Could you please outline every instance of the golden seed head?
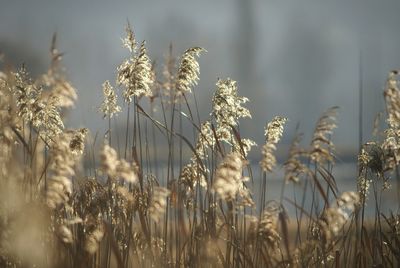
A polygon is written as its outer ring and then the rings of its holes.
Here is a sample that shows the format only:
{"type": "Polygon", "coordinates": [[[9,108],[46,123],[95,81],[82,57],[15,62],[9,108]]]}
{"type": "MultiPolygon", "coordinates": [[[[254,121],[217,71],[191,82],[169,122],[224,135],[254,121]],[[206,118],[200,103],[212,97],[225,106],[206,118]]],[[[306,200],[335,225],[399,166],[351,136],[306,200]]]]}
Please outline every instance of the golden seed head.
{"type": "Polygon", "coordinates": [[[151,199],[148,211],[151,218],[155,221],[159,221],[162,216],[167,208],[167,198],[170,194],[170,191],[166,188],[157,186],[153,188],[152,196],[151,199]]]}
{"type": "Polygon", "coordinates": [[[199,79],[200,69],[198,61],[197,62],[196,57],[199,57],[201,52],[206,52],[206,50],[200,47],[193,47],[188,49],[183,53],[178,71],[176,84],[177,96],[180,96],[187,93],[191,93],[191,88],[196,85],[199,79]]]}
{"type": "Polygon", "coordinates": [[[284,126],[287,120],[287,118],[276,116],[273,120],[266,125],[265,132],[266,142],[262,148],[262,152],[263,158],[260,164],[263,170],[271,172],[276,165],[277,162],[274,154],[276,150],[276,145],[280,140],[283,134],[284,126]]]}
{"type": "Polygon", "coordinates": [[[136,56],[133,56],[129,59],[124,61],[117,69],[118,73],[117,78],[117,84],[124,87],[123,97],[126,102],[131,102],[133,97],[152,96],[151,87],[154,82],[154,78],[151,63],[147,53],[145,45],[145,41],[143,41],[136,56]]]}
{"type": "Polygon", "coordinates": [[[103,83],[102,88],[103,86],[103,91],[104,99],[99,109],[103,114],[103,118],[109,117],[113,117],[113,116],[121,111],[121,107],[117,104],[117,97],[115,92],[109,81],[108,80],[103,83]]]}

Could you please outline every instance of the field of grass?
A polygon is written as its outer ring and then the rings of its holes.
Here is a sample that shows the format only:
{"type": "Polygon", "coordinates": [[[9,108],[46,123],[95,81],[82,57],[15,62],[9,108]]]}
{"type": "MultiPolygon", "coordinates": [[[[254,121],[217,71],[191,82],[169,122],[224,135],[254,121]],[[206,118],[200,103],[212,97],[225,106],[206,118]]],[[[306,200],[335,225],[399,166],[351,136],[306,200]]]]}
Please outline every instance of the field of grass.
{"type": "Polygon", "coordinates": [[[393,192],[399,196],[400,130],[400,91],[397,81],[398,71],[390,71],[383,94],[387,110],[382,124],[375,123],[374,140],[359,146],[358,173],[353,175],[357,191],[339,189],[332,171],[335,167],[335,150],[331,138],[336,127],[337,106],[327,109],[316,123],[311,141],[304,147],[300,131],[296,132],[285,163],[278,163],[275,156],[288,119],[277,115],[265,125],[265,143],[260,145],[240,134],[240,120],[251,120],[251,112],[246,107],[247,98],[241,96],[236,81],[229,78],[217,80],[209,118],[200,120],[196,91],[200,70],[198,59],[206,50],[199,47],[188,48],[179,58],[174,58],[171,47],[169,56],[161,66],[163,71],[159,73],[147,54],[145,42],[138,42],[128,23],[122,45],[127,48],[127,58],[117,68],[116,82],[105,81],[103,85],[104,102],[96,105],[108,129],[105,133],[91,133],[86,128],[66,129],[63,120],[78,98],[75,89],[65,77],[62,65],[62,54],[57,50],[55,35],[50,50],[50,66],[46,74],[33,78],[25,67],[0,69],[0,267],[397,267],[400,263],[400,219],[398,211],[383,213],[381,197],[393,192]],[[280,198],[271,201],[267,194],[268,182],[277,165],[284,169],[280,198]],[[246,158],[250,150],[261,150],[262,156],[256,171],[246,158]],[[123,133],[115,133],[119,113],[126,113],[123,133]],[[373,217],[365,217],[366,203],[375,212],[373,217]]]}

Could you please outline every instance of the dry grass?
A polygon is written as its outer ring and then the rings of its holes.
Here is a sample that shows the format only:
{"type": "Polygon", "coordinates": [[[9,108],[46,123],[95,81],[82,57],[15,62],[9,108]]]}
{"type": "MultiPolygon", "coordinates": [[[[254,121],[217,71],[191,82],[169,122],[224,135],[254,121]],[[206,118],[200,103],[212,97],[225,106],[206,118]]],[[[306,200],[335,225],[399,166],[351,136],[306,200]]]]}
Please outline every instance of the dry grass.
{"type": "Polygon", "coordinates": [[[61,66],[62,54],[57,51],[54,37],[51,48],[51,63],[48,72],[33,80],[24,66],[17,71],[3,69],[0,73],[0,267],[369,267],[398,266],[400,262],[400,216],[394,212],[387,215],[381,213],[381,196],[388,192],[391,181],[399,179],[398,166],[400,162],[400,91],[397,85],[397,70],[390,73],[385,91],[387,126],[376,140],[364,145],[359,155],[358,174],[354,175],[358,192],[339,191],[332,170],[335,163],[334,146],[331,139],[336,123],[336,107],[327,110],[318,121],[309,147],[300,147],[301,134],[296,134],[284,167],[280,200],[268,200],[266,193],[269,175],[278,165],[275,156],[287,119],[278,116],[266,125],[264,146],[259,147],[250,139],[240,137],[239,120],[252,117],[245,105],[248,99],[240,96],[236,82],[228,78],[218,80],[212,101],[213,107],[209,118],[201,123],[194,89],[199,79],[200,67],[196,59],[206,50],[196,47],[187,49],[180,59],[174,59],[171,51],[162,75],[158,75],[147,54],[145,42],[138,43],[129,24],[122,44],[129,50],[128,58],[117,67],[116,86],[107,80],[103,85],[104,100],[99,106],[99,111],[109,125],[103,140],[90,134],[87,129],[65,130],[63,119],[65,112],[72,107],[77,96],[73,87],[64,77],[61,66]],[[263,151],[260,164],[260,178],[255,178],[246,156],[251,149],[263,151]],[[117,141],[118,133],[111,127],[120,112],[127,113],[125,141],[117,141]],[[374,200],[375,218],[365,218],[366,199],[374,200]],[[284,193],[287,183],[304,190],[301,197],[284,193]],[[166,151],[157,151],[156,133],[168,145],[166,151]],[[184,136],[183,123],[192,126],[193,137],[184,136]],[[124,105],[118,105],[118,95],[114,87],[121,89],[124,105]],[[159,154],[167,155],[166,170],[158,159],[159,154]],[[252,189],[260,187],[259,200],[254,200],[252,189]],[[191,150],[191,159],[184,159],[184,150],[191,150]],[[289,217],[287,210],[289,206],[296,212],[289,217]],[[122,149],[117,150],[117,144],[124,143],[122,149]],[[94,176],[84,176],[88,169],[94,176]],[[154,113],[154,107],[158,107],[159,114],[154,113]]]}

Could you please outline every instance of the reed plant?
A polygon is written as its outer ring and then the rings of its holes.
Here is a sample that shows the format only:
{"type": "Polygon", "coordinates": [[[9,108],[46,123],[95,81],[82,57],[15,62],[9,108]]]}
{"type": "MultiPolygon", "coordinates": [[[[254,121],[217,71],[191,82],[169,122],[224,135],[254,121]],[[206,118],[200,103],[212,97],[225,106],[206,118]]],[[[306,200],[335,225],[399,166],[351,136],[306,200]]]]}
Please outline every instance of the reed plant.
{"type": "Polygon", "coordinates": [[[390,71],[384,92],[386,124],[383,130],[376,129],[376,139],[363,144],[358,155],[358,174],[353,174],[357,191],[340,190],[333,174],[336,158],[332,136],[336,127],[337,107],[330,108],[318,119],[309,146],[305,146],[300,132],[295,134],[286,160],[281,164],[275,156],[286,125],[292,123],[282,116],[276,116],[266,123],[264,144],[259,146],[250,138],[242,137],[239,126],[242,120],[250,120],[252,112],[245,106],[249,99],[241,96],[237,82],[229,78],[218,79],[208,118],[201,119],[196,94],[200,73],[198,58],[207,51],[199,47],[188,48],[178,59],[173,56],[172,45],[165,64],[158,68],[149,58],[145,42],[138,42],[129,23],[122,41],[128,56],[117,68],[115,83],[106,80],[98,92],[105,98],[98,104],[99,115],[104,118],[107,131],[95,135],[85,128],[67,129],[63,120],[77,99],[76,90],[66,78],[62,66],[62,54],[57,50],[55,35],[51,45],[49,71],[33,79],[25,66],[15,69],[3,69],[0,73],[0,267],[397,267],[400,263],[400,217],[397,210],[385,215],[382,208],[382,196],[391,191],[399,192],[400,134],[400,91],[397,81],[398,71],[390,71]],[[284,169],[280,199],[271,201],[267,192],[269,180],[279,166],[284,169]],[[260,150],[262,157],[258,166],[251,165],[247,155],[251,150],[260,150]],[[375,209],[374,217],[367,217],[365,212],[367,204],[375,209]],[[119,122],[119,113],[126,113],[126,122],[119,122]],[[125,127],[116,129],[116,123],[125,127]],[[260,196],[255,197],[256,188],[260,196]]]}

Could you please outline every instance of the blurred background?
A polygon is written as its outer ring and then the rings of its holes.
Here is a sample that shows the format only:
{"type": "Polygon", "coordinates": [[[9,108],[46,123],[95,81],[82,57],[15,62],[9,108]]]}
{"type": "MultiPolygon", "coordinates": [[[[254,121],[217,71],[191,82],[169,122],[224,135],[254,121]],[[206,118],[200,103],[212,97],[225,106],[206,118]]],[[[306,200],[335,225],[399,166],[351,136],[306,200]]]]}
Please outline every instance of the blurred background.
{"type": "MultiPolygon", "coordinates": [[[[176,0],[121,1],[47,0],[26,1],[18,0],[2,0],[0,11],[0,49],[5,55],[7,61],[15,66],[25,63],[34,76],[47,70],[49,62],[49,49],[53,32],[57,32],[59,49],[65,53],[64,62],[68,77],[78,90],[79,99],[68,119],[68,127],[88,127],[92,132],[103,131],[107,125],[96,111],[102,99],[102,83],[106,80],[115,81],[117,67],[129,53],[121,44],[127,19],[131,24],[138,40],[146,40],[150,58],[162,65],[171,42],[178,57],[190,46],[201,46],[209,51],[200,57],[201,79],[195,90],[200,102],[202,120],[206,119],[211,110],[211,100],[217,78],[231,78],[238,81],[239,94],[250,99],[249,107],[253,115],[253,120],[243,120],[241,127],[244,137],[251,137],[259,144],[263,144],[264,124],[278,114],[289,118],[282,146],[289,144],[298,122],[308,144],[315,122],[323,111],[334,105],[340,106],[337,129],[333,137],[338,152],[339,164],[353,163],[349,166],[352,181],[357,175],[354,163],[359,143],[359,88],[363,89],[363,137],[365,142],[371,134],[375,115],[384,108],[382,93],[389,70],[400,67],[399,0],[341,0],[331,1],[309,0],[204,0],[200,1],[176,0]]],[[[260,152],[254,152],[251,157],[257,161],[260,152]]]]}

